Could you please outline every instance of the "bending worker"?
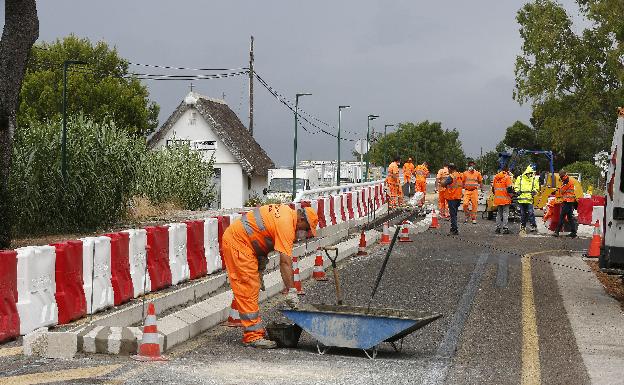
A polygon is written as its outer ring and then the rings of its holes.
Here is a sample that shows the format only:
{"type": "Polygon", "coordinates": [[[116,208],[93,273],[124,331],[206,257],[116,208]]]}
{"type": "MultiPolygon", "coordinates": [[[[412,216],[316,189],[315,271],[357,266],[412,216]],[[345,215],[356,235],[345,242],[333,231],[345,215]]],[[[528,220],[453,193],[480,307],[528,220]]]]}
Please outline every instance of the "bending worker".
{"type": "Polygon", "coordinates": [[[292,259],[293,244],[299,232],[305,232],[305,235],[299,233],[299,238],[306,238],[308,230],[315,237],[318,218],[316,213],[311,207],[295,210],[286,205],[265,205],[248,212],[227,228],[223,236],[223,256],[231,286],[238,308],[243,330],[243,344],[258,348],[276,348],[275,342],[265,339],[265,331],[260,318],[258,301],[262,278],[261,275],[266,267],[269,252],[274,250],[280,253],[280,271],[283,282],[288,291],[286,303],[291,307],[296,308],[299,301],[293,280],[292,259]]]}
{"type": "Polygon", "coordinates": [[[399,169],[400,163],[400,157],[396,156],[393,161],[388,167],[388,174],[386,179],[386,183],[388,187],[389,195],[389,208],[395,208],[402,204],[402,191],[400,183],[400,173],[399,169]]]}
{"type": "Polygon", "coordinates": [[[526,227],[527,221],[530,222],[530,232],[537,232],[537,227],[535,219],[534,209],[533,205],[535,196],[539,190],[539,180],[533,176],[535,172],[531,165],[527,167],[523,174],[518,177],[515,182],[514,189],[518,197],[518,204],[520,209],[521,219],[521,227],[520,232],[521,234],[526,233],[526,227]]]}
{"type": "Polygon", "coordinates": [[[574,184],[572,178],[569,177],[565,171],[561,170],[559,174],[561,181],[561,185],[557,191],[557,195],[560,196],[563,201],[559,218],[559,223],[556,230],[553,235],[558,236],[564,224],[564,219],[567,219],[570,225],[571,230],[568,236],[574,238],[577,236],[577,226],[574,215],[574,212],[577,200],[574,184]]]}
{"type": "Polygon", "coordinates": [[[476,224],[476,218],[478,209],[479,191],[483,189],[483,178],[480,172],[475,169],[475,162],[471,160],[468,164],[468,169],[463,174],[463,185],[464,189],[463,204],[463,208],[465,216],[465,223],[471,220],[473,224],[476,224]]]}
{"type": "Polygon", "coordinates": [[[412,184],[412,177],[414,173],[415,167],[413,163],[412,164],[412,159],[411,157],[404,163],[403,168],[403,174],[404,182],[408,187],[407,186],[408,191],[408,195],[411,196],[414,192],[411,187],[412,187],[411,182],[412,184]]]}

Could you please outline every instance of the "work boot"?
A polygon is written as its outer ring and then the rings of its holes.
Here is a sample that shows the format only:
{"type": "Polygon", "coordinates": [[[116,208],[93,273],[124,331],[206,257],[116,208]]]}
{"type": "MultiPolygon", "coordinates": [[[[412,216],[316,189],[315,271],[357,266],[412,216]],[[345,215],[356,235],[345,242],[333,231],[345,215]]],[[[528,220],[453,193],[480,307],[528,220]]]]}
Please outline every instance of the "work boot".
{"type": "Polygon", "coordinates": [[[555,231],[553,234],[554,237],[559,237],[559,231],[555,231]]]}
{"type": "Polygon", "coordinates": [[[476,219],[472,219],[472,224],[477,224],[477,223],[476,219]]]}
{"type": "Polygon", "coordinates": [[[449,234],[450,235],[458,235],[458,230],[451,230],[449,234]]]}
{"type": "Polygon", "coordinates": [[[568,237],[572,238],[576,238],[577,236],[577,234],[575,233],[571,233],[567,235],[568,237]]]}
{"type": "Polygon", "coordinates": [[[520,229],[519,235],[520,233],[521,237],[522,235],[526,235],[526,227],[522,226],[520,229]]]}
{"type": "Polygon", "coordinates": [[[244,345],[247,346],[262,349],[273,349],[277,347],[277,343],[273,341],[264,338],[260,338],[260,339],[249,342],[245,342],[244,345]]]}
{"type": "Polygon", "coordinates": [[[468,218],[465,218],[464,223],[468,223],[468,218]]]}
{"type": "Polygon", "coordinates": [[[509,229],[505,227],[502,232],[504,234],[510,234],[510,230],[509,229]]]}
{"type": "Polygon", "coordinates": [[[535,226],[531,226],[530,228],[530,232],[534,233],[537,232],[537,227],[535,226]]]}
{"type": "Polygon", "coordinates": [[[500,234],[501,233],[501,229],[497,227],[495,230],[496,235],[497,234],[500,234]]]}

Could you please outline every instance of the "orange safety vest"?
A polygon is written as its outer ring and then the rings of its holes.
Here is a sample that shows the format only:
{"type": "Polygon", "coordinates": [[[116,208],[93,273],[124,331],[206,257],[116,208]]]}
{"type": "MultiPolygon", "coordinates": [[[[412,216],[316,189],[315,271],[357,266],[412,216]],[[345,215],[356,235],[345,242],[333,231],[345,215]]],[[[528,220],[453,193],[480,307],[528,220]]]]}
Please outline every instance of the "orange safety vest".
{"type": "Polygon", "coordinates": [[[386,181],[389,184],[398,184],[400,183],[399,178],[399,167],[397,163],[393,162],[389,165],[388,169],[388,173],[386,181]]]}
{"type": "MultiPolygon", "coordinates": [[[[277,217],[284,216],[291,218],[287,225],[289,226],[292,220],[293,236],[296,225],[296,215],[292,209],[286,205],[266,205],[252,210],[241,217],[241,222],[249,240],[251,245],[259,259],[268,255],[271,251],[275,250],[275,244],[276,232],[280,231],[279,224],[275,223],[273,227],[278,226],[273,229],[273,234],[265,223],[265,221],[269,221],[271,215],[277,217]]],[[[289,250],[281,250],[279,251],[287,253],[289,250]]],[[[285,248],[283,246],[277,248],[285,248]]]]}
{"type": "Polygon", "coordinates": [[[436,176],[438,187],[438,191],[443,192],[444,192],[446,188],[442,185],[445,179],[449,176],[448,170],[445,166],[444,168],[440,169],[437,174],[436,176]]]}
{"type": "Polygon", "coordinates": [[[511,179],[509,175],[505,173],[500,173],[495,176],[493,181],[494,197],[494,205],[498,206],[501,205],[507,205],[511,204],[512,200],[510,195],[506,189],[512,185],[511,179]]]}
{"type": "Polygon", "coordinates": [[[464,189],[471,191],[475,190],[481,185],[482,181],[482,177],[479,171],[473,170],[472,172],[470,171],[466,171],[463,173],[464,185],[464,189]]]}
{"type": "Polygon", "coordinates": [[[449,175],[452,178],[452,182],[446,186],[445,195],[446,200],[461,200],[462,196],[462,178],[461,174],[456,171],[449,175]]]}
{"type": "Polygon", "coordinates": [[[414,171],[414,167],[413,163],[409,162],[406,162],[403,167],[404,176],[405,175],[410,176],[412,175],[414,171]]]}
{"type": "Polygon", "coordinates": [[[570,179],[567,184],[560,186],[559,191],[562,198],[564,202],[573,202],[577,201],[575,193],[574,184],[570,179]]]}

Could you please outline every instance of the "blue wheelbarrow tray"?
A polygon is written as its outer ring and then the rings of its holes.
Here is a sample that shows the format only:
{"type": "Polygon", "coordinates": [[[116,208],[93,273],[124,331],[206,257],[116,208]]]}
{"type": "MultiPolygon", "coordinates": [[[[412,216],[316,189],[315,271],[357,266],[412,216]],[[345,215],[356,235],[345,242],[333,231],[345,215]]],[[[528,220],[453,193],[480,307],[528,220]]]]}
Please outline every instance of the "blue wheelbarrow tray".
{"type": "Polygon", "coordinates": [[[336,347],[360,349],[376,349],[381,342],[389,342],[398,351],[394,342],[402,339],[407,335],[441,317],[443,315],[416,311],[381,308],[371,308],[351,306],[341,306],[318,304],[306,304],[296,309],[282,309],[284,315],[311,335],[322,345],[329,347],[336,347]]]}

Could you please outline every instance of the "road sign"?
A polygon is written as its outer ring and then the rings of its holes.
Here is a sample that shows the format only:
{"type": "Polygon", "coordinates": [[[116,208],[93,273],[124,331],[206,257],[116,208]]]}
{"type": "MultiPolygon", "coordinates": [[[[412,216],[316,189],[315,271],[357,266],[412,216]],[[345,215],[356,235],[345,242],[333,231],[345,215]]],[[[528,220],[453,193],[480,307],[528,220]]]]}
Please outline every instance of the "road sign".
{"type": "Polygon", "coordinates": [[[367,153],[368,151],[367,141],[365,140],[359,139],[355,144],[355,150],[357,153],[362,155],[367,153]]]}

